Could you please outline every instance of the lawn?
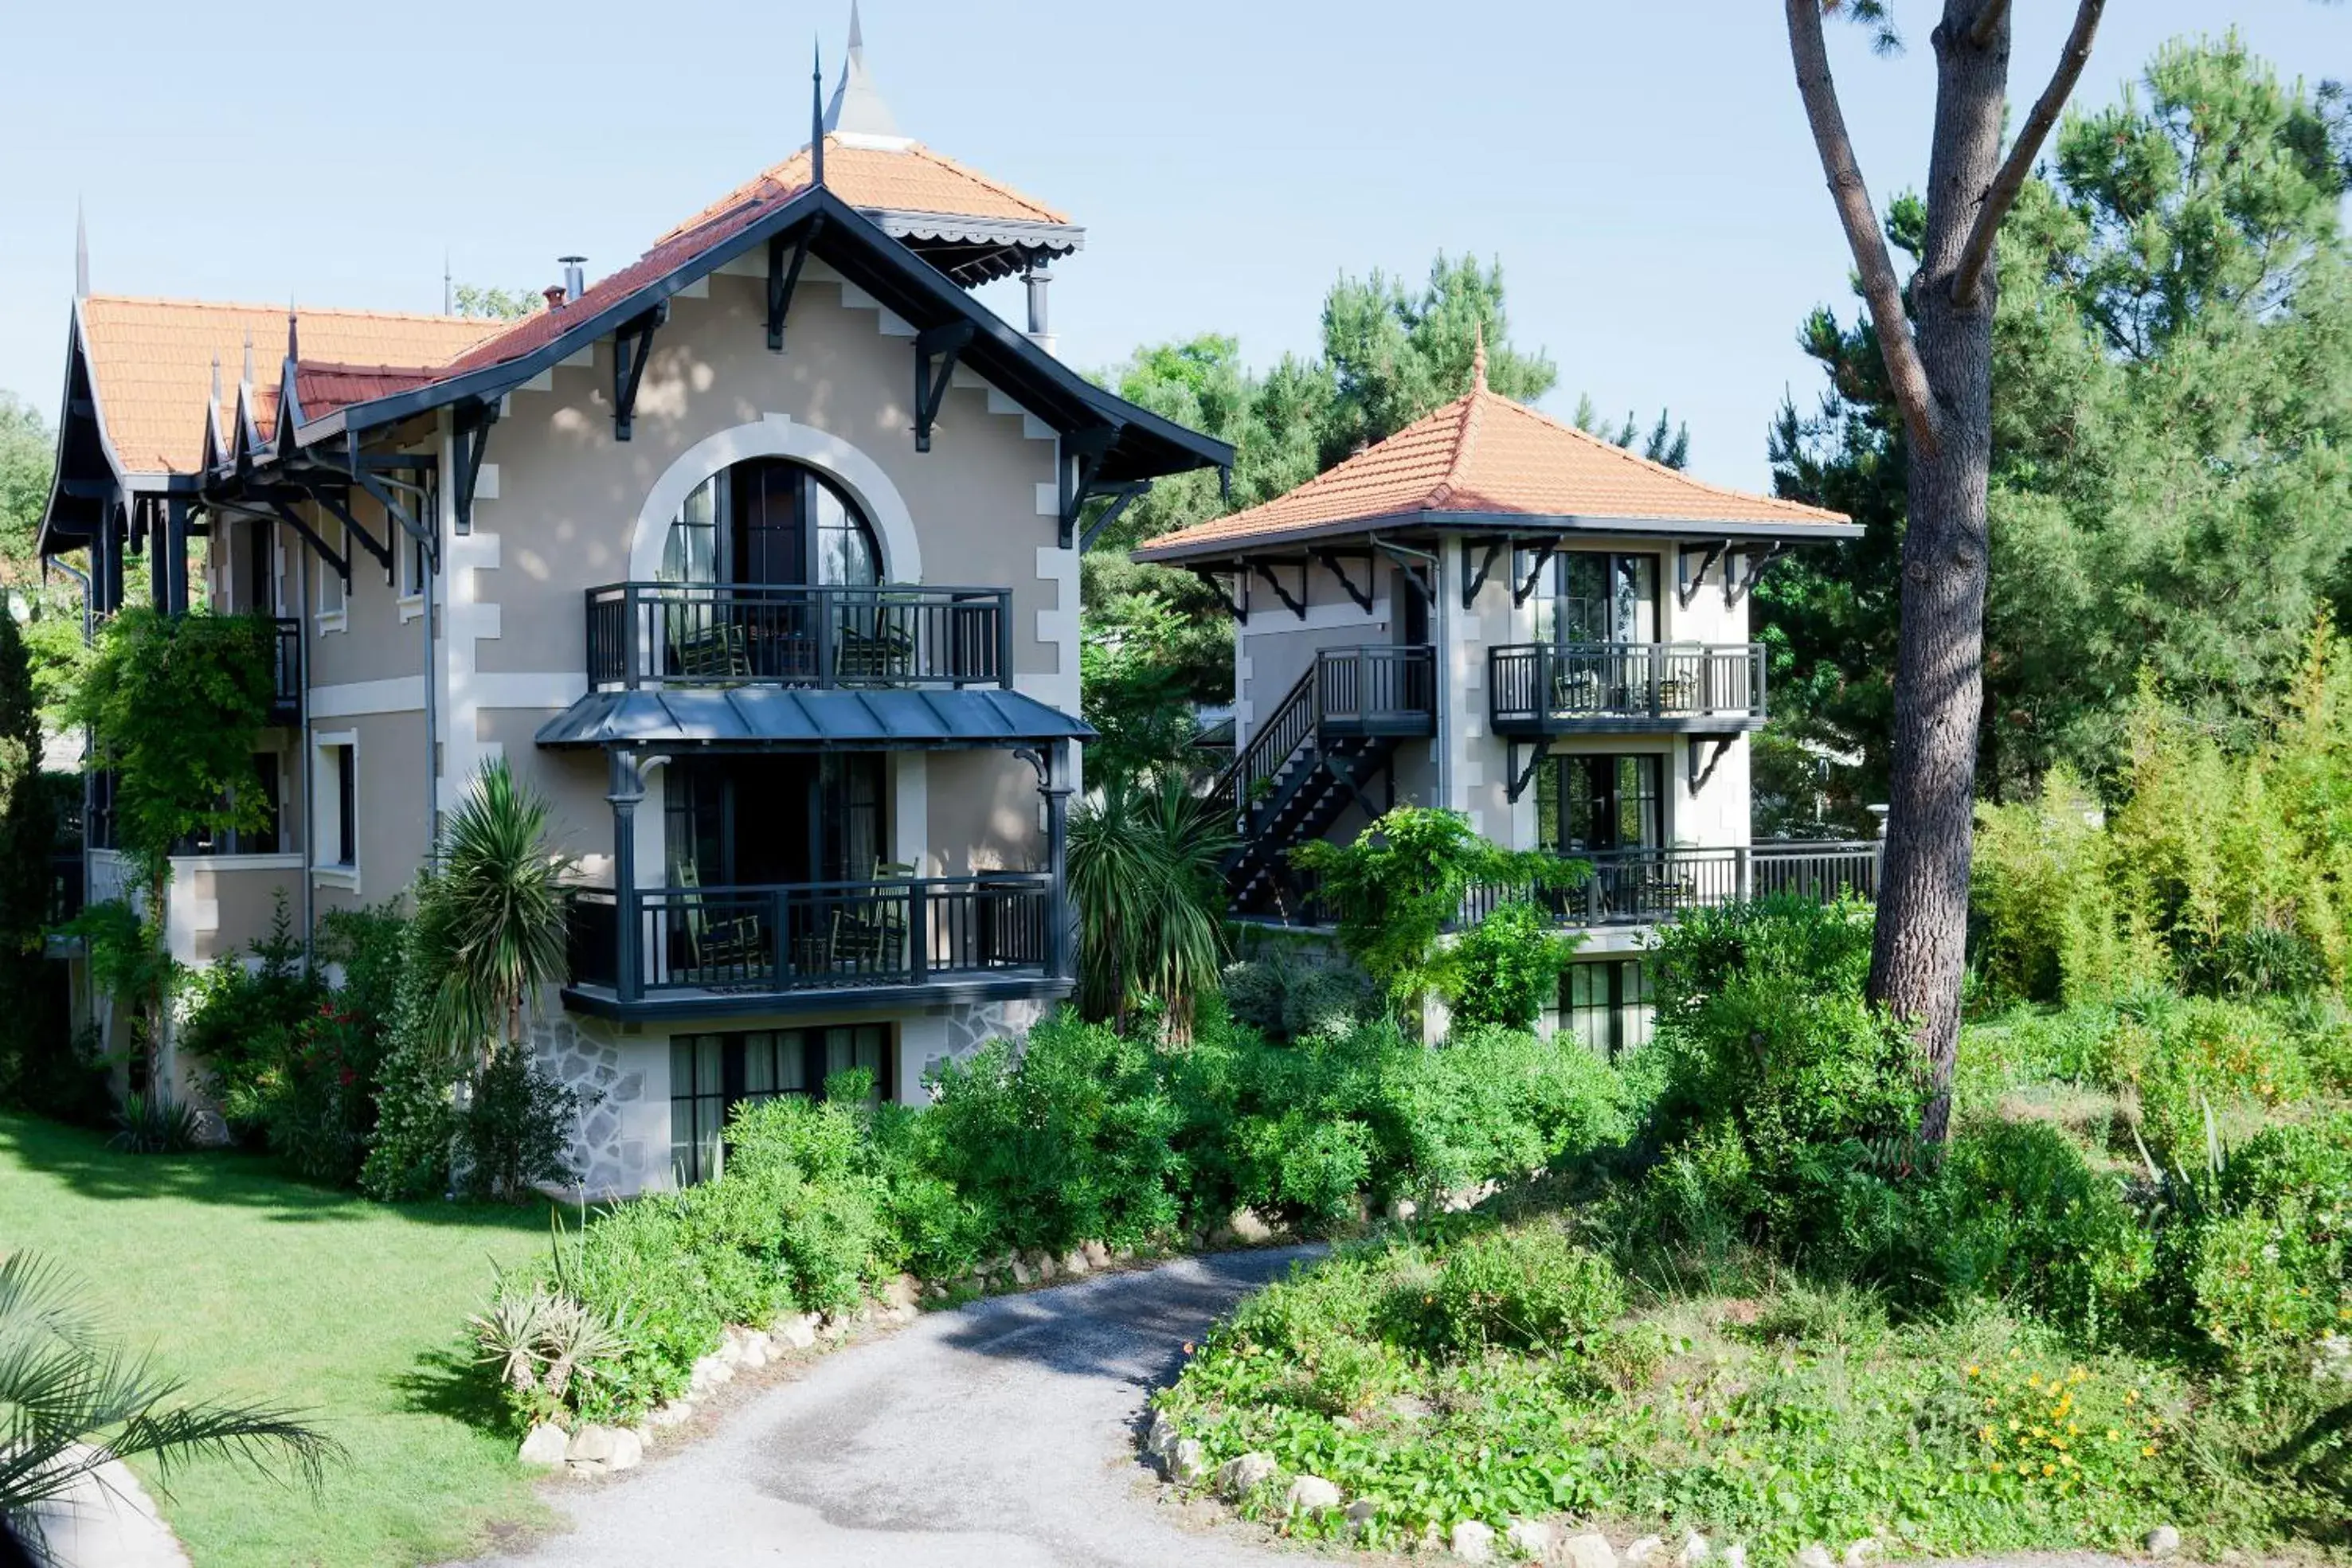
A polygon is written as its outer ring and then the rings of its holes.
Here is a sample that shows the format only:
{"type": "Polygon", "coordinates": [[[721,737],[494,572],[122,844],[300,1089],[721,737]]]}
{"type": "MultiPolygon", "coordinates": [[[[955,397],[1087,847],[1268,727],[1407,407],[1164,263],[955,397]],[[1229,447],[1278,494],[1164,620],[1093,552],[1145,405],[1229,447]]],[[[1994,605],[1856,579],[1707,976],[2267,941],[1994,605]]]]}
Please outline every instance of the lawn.
{"type": "Polygon", "coordinates": [[[546,1211],[443,1205],[389,1207],[289,1179],[268,1160],[241,1155],[132,1156],[109,1149],[100,1134],[0,1113],[0,1252],[31,1248],[63,1260],[89,1280],[119,1333],[188,1379],[198,1396],[298,1406],[350,1451],[317,1496],[211,1461],[175,1469],[162,1508],[201,1568],[403,1565],[457,1555],[481,1542],[493,1524],[538,1522],[548,1517],[479,1398],[480,1380],[467,1375],[457,1332],[482,1297],[490,1265],[523,1262],[547,1248],[546,1211]]]}

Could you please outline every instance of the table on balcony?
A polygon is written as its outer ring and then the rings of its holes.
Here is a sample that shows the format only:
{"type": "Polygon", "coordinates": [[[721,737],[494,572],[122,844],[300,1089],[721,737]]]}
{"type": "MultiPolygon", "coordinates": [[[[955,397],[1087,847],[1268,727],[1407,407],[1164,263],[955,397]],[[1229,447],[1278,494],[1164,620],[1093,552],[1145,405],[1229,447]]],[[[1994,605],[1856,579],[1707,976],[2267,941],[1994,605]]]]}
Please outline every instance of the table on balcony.
{"type": "Polygon", "coordinates": [[[1716,645],[1690,643],[1537,643],[1504,645],[1487,651],[1491,728],[1500,735],[1547,735],[1580,732],[1676,730],[1721,734],[1760,727],[1766,717],[1764,651],[1759,644],[1716,645]]]}

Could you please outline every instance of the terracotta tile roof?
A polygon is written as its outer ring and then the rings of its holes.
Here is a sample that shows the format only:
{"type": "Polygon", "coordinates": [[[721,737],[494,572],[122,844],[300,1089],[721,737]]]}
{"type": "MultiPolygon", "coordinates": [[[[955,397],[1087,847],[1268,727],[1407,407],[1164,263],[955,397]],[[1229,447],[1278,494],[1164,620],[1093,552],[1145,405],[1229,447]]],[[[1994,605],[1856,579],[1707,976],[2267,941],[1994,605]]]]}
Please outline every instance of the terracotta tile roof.
{"type": "Polygon", "coordinates": [[[1490,391],[1479,374],[1472,392],[1274,500],[1228,516],[1209,519],[1144,541],[1138,554],[1192,553],[1204,545],[1270,543],[1352,522],[1448,512],[1471,517],[1586,517],[1643,521],[1843,524],[1845,516],[1789,501],[1717,487],[1633,454],[1490,391]]]}
{"type": "MultiPolygon", "coordinates": [[[[203,430],[215,360],[222,367],[224,415],[232,413],[247,340],[253,344],[256,408],[273,411],[286,340],[287,308],[93,296],[80,302],[84,340],[97,402],[117,459],[126,473],[191,472],[202,460],[203,430]]],[[[299,335],[306,361],[313,355],[331,364],[438,366],[499,329],[499,322],[444,317],[297,308],[299,335]]]]}
{"type": "MultiPolygon", "coordinates": [[[[1070,224],[1068,216],[919,143],[909,141],[901,150],[848,144],[830,134],[825,139],[825,183],[841,199],[854,207],[1059,225],[1070,224]]],[[[804,147],[660,236],[663,245],[752,200],[782,200],[806,187],[810,179],[810,152],[804,147]]]]}
{"type": "Polygon", "coordinates": [[[346,365],[311,361],[306,353],[297,370],[297,392],[303,419],[314,420],[345,406],[408,391],[438,379],[444,373],[439,368],[374,365],[346,365]]]}

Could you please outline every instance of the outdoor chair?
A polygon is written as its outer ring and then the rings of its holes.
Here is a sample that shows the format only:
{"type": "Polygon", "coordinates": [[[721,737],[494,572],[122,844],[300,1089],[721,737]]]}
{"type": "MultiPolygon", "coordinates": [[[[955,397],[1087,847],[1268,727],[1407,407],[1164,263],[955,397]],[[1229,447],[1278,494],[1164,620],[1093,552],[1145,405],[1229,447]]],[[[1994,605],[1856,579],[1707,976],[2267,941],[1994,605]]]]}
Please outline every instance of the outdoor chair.
{"type": "Polygon", "coordinates": [[[698,629],[677,640],[677,655],[680,676],[689,680],[709,682],[744,681],[751,676],[751,664],[744,630],[740,625],[726,623],[698,629]]]}

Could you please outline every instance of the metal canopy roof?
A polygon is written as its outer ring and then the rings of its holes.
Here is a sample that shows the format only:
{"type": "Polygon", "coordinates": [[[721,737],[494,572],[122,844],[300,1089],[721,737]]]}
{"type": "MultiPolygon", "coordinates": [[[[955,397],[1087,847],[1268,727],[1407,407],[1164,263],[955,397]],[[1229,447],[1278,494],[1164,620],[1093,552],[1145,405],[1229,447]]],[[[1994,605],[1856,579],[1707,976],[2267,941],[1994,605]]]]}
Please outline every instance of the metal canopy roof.
{"type": "Polygon", "coordinates": [[[590,693],[539,729],[535,741],[547,747],[630,747],[785,749],[850,748],[996,748],[1096,736],[1088,725],[1024,695],[1003,688],[857,691],[746,686],[700,689],[646,689],[590,693]]]}

